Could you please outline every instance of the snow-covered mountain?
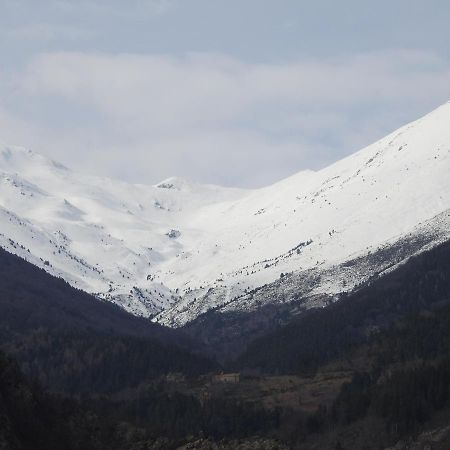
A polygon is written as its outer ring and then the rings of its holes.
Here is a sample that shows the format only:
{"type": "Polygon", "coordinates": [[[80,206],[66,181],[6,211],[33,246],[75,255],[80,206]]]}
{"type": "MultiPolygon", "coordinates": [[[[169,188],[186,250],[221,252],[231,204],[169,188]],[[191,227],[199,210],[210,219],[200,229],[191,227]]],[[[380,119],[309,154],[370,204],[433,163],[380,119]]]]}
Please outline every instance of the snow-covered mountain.
{"type": "Polygon", "coordinates": [[[80,175],[53,161],[27,150],[3,145],[0,151],[0,246],[65,279],[72,285],[119,304],[129,311],[172,326],[180,325],[213,308],[221,310],[248,310],[269,302],[288,302],[302,295],[312,305],[322,304],[375,274],[389,269],[411,255],[450,238],[450,102],[422,118],[405,126],[376,143],[320,171],[305,171],[265,188],[253,190],[233,189],[193,183],[179,178],[168,179],[155,186],[135,185],[109,179],[80,175]]]}

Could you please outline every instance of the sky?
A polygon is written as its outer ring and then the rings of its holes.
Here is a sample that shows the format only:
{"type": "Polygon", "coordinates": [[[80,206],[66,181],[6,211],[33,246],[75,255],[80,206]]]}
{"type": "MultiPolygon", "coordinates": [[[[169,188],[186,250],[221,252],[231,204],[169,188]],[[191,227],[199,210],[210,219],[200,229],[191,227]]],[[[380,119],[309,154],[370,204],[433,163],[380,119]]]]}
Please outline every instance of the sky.
{"type": "Polygon", "coordinates": [[[376,2],[349,0],[75,0],[0,0],[0,143],[28,147],[83,173],[119,178],[129,182],[154,184],[173,175],[199,182],[253,188],[270,184],[304,169],[317,170],[356,151],[450,100],[450,2],[446,0],[380,0],[376,2]]]}

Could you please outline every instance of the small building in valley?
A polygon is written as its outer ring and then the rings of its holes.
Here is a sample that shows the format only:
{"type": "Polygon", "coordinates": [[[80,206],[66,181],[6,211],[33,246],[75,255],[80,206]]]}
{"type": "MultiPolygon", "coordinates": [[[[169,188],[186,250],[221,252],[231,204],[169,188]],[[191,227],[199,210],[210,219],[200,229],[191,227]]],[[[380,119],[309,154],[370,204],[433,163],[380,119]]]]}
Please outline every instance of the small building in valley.
{"type": "Polygon", "coordinates": [[[219,373],[221,374],[217,374],[213,375],[212,381],[215,383],[226,383],[235,384],[240,382],[240,373],[219,373]]]}
{"type": "Polygon", "coordinates": [[[176,383],[184,383],[186,380],[186,378],[184,374],[177,372],[170,372],[172,373],[168,373],[165,378],[167,382],[176,383]]]}

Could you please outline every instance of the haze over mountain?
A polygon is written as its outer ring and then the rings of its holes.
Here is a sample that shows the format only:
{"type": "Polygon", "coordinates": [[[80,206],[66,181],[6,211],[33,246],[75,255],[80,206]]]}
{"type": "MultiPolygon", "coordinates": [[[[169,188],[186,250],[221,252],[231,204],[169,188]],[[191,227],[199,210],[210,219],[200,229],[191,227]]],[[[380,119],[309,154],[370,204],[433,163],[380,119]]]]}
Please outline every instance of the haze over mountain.
{"type": "Polygon", "coordinates": [[[245,190],[198,184],[179,178],[168,179],[155,186],[135,185],[109,179],[80,175],[51,160],[25,149],[3,145],[0,154],[0,246],[63,278],[72,285],[118,304],[131,313],[148,317],[167,325],[178,326],[213,308],[221,311],[254,309],[268,302],[289,302],[301,296],[307,300],[306,307],[325,305],[335,296],[412,255],[450,238],[450,102],[422,118],[405,126],[374,144],[318,172],[304,171],[263,189],[245,190]],[[401,251],[386,252],[401,242],[401,251]]]}

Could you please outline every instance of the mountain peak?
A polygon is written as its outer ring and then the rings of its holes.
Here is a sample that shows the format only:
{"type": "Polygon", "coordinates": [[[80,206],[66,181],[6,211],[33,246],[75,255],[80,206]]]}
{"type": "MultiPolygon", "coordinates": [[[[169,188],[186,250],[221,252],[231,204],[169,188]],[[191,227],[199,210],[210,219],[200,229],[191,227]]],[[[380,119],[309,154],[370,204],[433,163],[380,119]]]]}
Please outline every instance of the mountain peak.
{"type": "Polygon", "coordinates": [[[165,189],[184,190],[190,188],[194,183],[186,179],[181,177],[174,176],[166,179],[157,184],[156,187],[161,189],[165,189]]]}
{"type": "Polygon", "coordinates": [[[35,170],[39,167],[46,167],[53,170],[57,170],[68,171],[67,167],[58,162],[51,159],[45,156],[23,147],[4,145],[0,145],[0,170],[7,172],[20,172],[30,170],[35,170]]]}

